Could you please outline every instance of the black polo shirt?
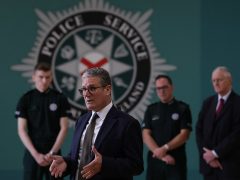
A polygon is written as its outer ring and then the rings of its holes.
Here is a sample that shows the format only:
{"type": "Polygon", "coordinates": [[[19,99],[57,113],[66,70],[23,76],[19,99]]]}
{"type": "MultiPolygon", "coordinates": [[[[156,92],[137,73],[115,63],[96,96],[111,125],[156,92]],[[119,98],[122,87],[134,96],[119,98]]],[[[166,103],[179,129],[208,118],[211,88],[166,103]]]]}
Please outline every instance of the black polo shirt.
{"type": "Polygon", "coordinates": [[[70,106],[65,96],[61,93],[53,89],[49,89],[45,92],[41,92],[36,89],[29,91],[21,97],[17,105],[15,116],[16,118],[21,117],[27,119],[28,133],[31,140],[35,142],[39,142],[43,141],[44,142],[48,141],[50,142],[54,142],[60,130],[60,118],[69,116],[70,110],[70,106]]]}
{"type": "MultiPolygon", "coordinates": [[[[153,133],[151,134],[153,138],[159,146],[161,146],[167,143],[180,133],[181,129],[187,129],[192,130],[191,123],[192,123],[192,119],[190,110],[188,105],[185,103],[181,101],[176,101],[178,100],[174,99],[169,103],[164,103],[160,102],[149,105],[146,111],[142,126],[142,128],[150,129],[153,133]]],[[[182,156],[185,152],[185,148],[184,145],[170,152],[169,153],[173,155],[175,158],[181,154],[182,156]]]]}

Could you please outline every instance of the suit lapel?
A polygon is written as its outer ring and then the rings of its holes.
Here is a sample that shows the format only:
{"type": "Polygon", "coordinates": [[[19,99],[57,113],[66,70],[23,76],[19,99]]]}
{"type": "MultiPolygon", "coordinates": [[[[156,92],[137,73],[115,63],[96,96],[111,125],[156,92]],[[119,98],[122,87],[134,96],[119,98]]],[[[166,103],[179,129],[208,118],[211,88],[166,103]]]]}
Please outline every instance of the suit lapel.
{"type": "Polygon", "coordinates": [[[210,137],[213,131],[214,131],[216,120],[216,115],[215,117],[216,113],[216,108],[218,100],[218,96],[216,96],[218,95],[214,96],[211,102],[209,103],[211,103],[209,107],[210,107],[209,112],[209,118],[208,116],[209,123],[208,121],[209,125],[210,126],[206,126],[209,127],[210,135],[209,133],[210,137]]]}
{"type": "Polygon", "coordinates": [[[100,129],[95,142],[95,146],[98,150],[102,142],[107,135],[109,133],[113,126],[117,121],[116,117],[115,119],[117,113],[117,109],[113,106],[108,113],[100,129]]]}
{"type": "Polygon", "coordinates": [[[75,133],[73,141],[73,145],[76,146],[72,149],[76,151],[72,152],[75,156],[79,156],[78,155],[80,144],[82,134],[85,128],[87,123],[91,116],[91,112],[87,113],[89,114],[85,114],[87,115],[79,119],[79,121],[78,121],[75,129],[75,133]]]}

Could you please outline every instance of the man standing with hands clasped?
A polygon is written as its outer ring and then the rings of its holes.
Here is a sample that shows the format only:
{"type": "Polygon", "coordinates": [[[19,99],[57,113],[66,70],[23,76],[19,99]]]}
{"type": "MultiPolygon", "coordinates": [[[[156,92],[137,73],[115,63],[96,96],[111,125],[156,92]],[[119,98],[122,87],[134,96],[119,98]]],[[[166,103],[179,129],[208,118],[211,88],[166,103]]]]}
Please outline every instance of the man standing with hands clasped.
{"type": "Polygon", "coordinates": [[[155,85],[157,94],[160,99],[160,102],[154,103],[148,106],[145,115],[142,127],[143,128],[142,133],[144,142],[149,149],[148,155],[147,180],[187,180],[187,166],[186,159],[185,144],[190,134],[191,128],[191,120],[192,122],[191,114],[189,106],[185,103],[174,98],[173,93],[173,86],[172,81],[170,77],[166,75],[158,75],[155,80],[155,85]]]}
{"type": "Polygon", "coordinates": [[[205,180],[240,180],[239,166],[240,168],[240,107],[240,96],[232,90],[232,79],[231,74],[226,67],[220,66],[215,69],[212,73],[212,82],[214,90],[216,93],[216,95],[211,96],[204,101],[201,109],[199,115],[198,120],[196,126],[196,138],[199,151],[200,165],[200,171],[203,175],[205,180]]]}
{"type": "Polygon", "coordinates": [[[35,85],[34,89],[29,91],[22,96],[19,101],[16,109],[15,116],[18,121],[18,133],[20,138],[26,149],[25,152],[23,161],[24,171],[23,176],[23,180],[42,180],[46,177],[46,180],[51,180],[55,179],[49,172],[49,166],[51,163],[50,155],[55,154],[59,154],[61,153],[60,149],[64,141],[68,128],[68,118],[66,118],[71,116],[70,110],[70,106],[68,102],[66,97],[61,93],[55,90],[50,88],[52,80],[52,75],[51,68],[50,64],[46,63],[40,62],[35,67],[32,78],[35,85]]]}
{"type": "Polygon", "coordinates": [[[141,128],[139,123],[136,119],[114,107],[111,96],[112,90],[111,80],[108,72],[102,68],[93,68],[85,70],[82,74],[82,88],[79,90],[84,99],[89,112],[80,117],[76,124],[74,135],[70,152],[67,157],[53,156],[53,162],[50,167],[51,174],[56,177],[64,175],[70,174],[71,180],[89,179],[96,180],[132,180],[134,175],[140,174],[143,170],[143,144],[141,134],[141,128]]]}

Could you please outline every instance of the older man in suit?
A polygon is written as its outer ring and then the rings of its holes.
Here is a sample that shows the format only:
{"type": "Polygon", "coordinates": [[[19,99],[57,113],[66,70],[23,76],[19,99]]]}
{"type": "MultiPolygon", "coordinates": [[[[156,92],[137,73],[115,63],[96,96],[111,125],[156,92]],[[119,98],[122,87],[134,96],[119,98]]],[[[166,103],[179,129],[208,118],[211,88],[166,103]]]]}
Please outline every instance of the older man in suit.
{"type": "Polygon", "coordinates": [[[226,67],[221,66],[215,69],[212,74],[212,82],[214,90],[217,94],[210,97],[206,99],[203,103],[196,126],[196,138],[199,151],[200,159],[200,171],[203,175],[205,180],[240,180],[239,166],[240,168],[240,107],[240,96],[232,90],[232,79],[231,74],[226,67]]]}
{"type": "Polygon", "coordinates": [[[83,97],[89,112],[80,117],[76,124],[76,128],[74,133],[73,140],[69,156],[65,157],[57,156],[53,156],[53,162],[50,168],[51,174],[56,177],[69,174],[72,180],[86,179],[99,180],[132,180],[134,175],[140,174],[143,170],[143,145],[140,125],[138,121],[129,115],[115,108],[112,102],[111,95],[112,90],[111,81],[109,74],[107,71],[101,68],[92,68],[84,71],[82,75],[82,88],[79,90],[83,97]],[[89,134],[90,128],[95,120],[95,122],[92,135],[89,134]],[[93,144],[92,148],[87,150],[87,144],[93,144]],[[97,114],[97,118],[93,118],[94,114],[97,114]],[[91,142],[86,142],[89,138],[91,142]]]}

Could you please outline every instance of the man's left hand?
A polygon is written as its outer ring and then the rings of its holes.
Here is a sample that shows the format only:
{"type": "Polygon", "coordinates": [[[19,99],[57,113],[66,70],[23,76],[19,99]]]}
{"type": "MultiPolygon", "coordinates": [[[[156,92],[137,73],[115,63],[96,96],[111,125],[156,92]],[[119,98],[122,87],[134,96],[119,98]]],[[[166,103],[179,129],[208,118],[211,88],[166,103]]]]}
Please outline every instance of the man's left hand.
{"type": "Polygon", "coordinates": [[[88,179],[92,177],[101,171],[102,163],[102,155],[97,151],[95,147],[93,147],[92,150],[95,156],[94,160],[90,162],[90,163],[83,167],[83,170],[81,171],[82,177],[83,177],[87,179],[88,179]]]}
{"type": "Polygon", "coordinates": [[[208,164],[216,158],[212,152],[212,150],[208,149],[204,147],[203,146],[203,150],[206,152],[203,154],[203,157],[206,163],[208,164]]]}

